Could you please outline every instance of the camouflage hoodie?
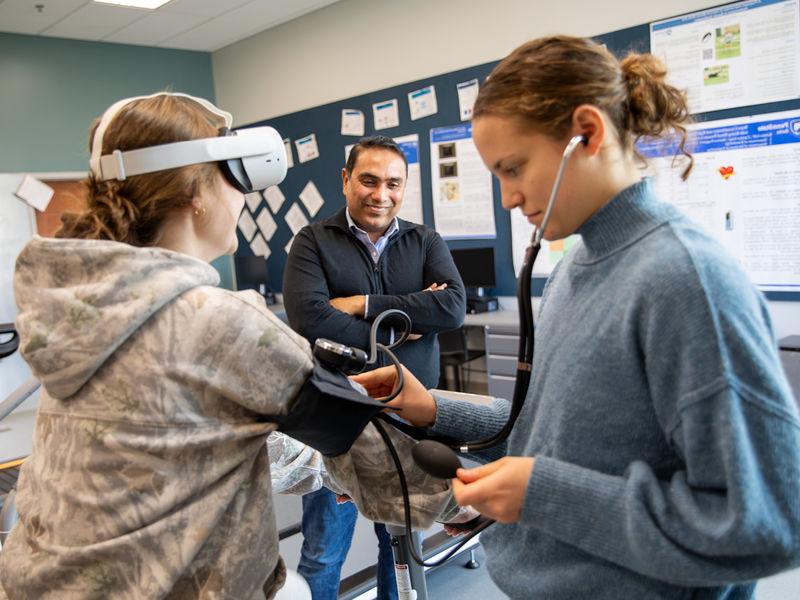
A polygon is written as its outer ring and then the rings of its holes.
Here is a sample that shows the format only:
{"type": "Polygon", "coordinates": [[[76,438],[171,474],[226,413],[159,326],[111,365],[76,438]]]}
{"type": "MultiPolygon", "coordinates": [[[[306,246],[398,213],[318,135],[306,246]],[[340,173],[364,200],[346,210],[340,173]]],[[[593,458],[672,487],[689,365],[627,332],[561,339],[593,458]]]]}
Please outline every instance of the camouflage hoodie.
{"type": "MultiPolygon", "coordinates": [[[[268,415],[285,414],[313,365],[308,344],[268,311],[257,293],[219,290],[216,270],[198,259],[159,248],[138,248],[116,242],[35,238],[19,255],[14,281],[22,355],[43,384],[31,457],[24,463],[18,484],[17,507],[21,518],[0,554],[0,597],[40,599],[104,598],[221,598],[243,600],[272,597],[284,580],[284,567],[278,555],[266,439],[275,428],[268,415]]],[[[347,455],[326,462],[327,472],[370,518],[399,523],[401,513],[395,485],[380,485],[392,473],[388,456],[371,425],[347,455]]],[[[449,498],[448,485],[428,478],[408,466],[409,441],[395,431],[391,432],[407,464],[417,526],[428,527],[449,498]]]]}

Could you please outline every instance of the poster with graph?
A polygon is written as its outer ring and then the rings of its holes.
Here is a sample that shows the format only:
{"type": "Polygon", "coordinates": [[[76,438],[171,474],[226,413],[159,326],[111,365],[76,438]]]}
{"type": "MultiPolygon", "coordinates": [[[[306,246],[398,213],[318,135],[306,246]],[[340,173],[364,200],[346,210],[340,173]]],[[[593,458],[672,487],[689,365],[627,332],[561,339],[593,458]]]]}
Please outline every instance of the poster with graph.
{"type": "Polygon", "coordinates": [[[637,149],[649,159],[649,172],[653,175],[656,194],[673,203],[720,241],[739,261],[756,285],[764,291],[800,292],[800,110],[796,110],[696,124],[692,126],[690,144],[695,163],[687,182],[681,180],[682,161],[674,161],[675,141],[642,143],[637,149]]]}

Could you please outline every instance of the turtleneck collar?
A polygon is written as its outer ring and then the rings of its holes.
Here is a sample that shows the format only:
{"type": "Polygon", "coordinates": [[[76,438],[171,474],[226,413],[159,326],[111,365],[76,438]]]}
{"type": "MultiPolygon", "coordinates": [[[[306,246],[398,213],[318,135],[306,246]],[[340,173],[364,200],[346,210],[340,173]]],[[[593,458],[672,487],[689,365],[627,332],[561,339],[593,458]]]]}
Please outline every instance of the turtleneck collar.
{"type": "Polygon", "coordinates": [[[673,206],[660,202],[654,197],[649,178],[645,178],[623,190],[602,207],[577,230],[583,241],[582,247],[576,248],[575,263],[594,262],[635,241],[662,224],[674,218],[679,214],[673,206]]]}

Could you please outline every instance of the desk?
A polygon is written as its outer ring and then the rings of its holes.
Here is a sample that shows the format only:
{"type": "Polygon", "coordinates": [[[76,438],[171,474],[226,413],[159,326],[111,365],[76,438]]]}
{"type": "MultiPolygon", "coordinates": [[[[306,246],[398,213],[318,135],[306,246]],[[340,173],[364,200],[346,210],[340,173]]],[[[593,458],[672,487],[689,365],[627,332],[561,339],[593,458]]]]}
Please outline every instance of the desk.
{"type": "Polygon", "coordinates": [[[465,327],[482,329],[486,354],[486,361],[488,392],[489,396],[505,398],[509,400],[513,399],[519,344],[519,319],[517,307],[510,301],[511,305],[497,311],[466,315],[464,323],[465,327]]]}
{"type": "MultiPolygon", "coordinates": [[[[503,309],[493,312],[465,315],[464,327],[482,328],[485,342],[488,387],[488,395],[505,398],[510,400],[513,396],[519,340],[519,320],[517,308],[508,301],[503,309]]],[[[790,336],[780,340],[780,356],[782,364],[799,407],[800,407],[800,350],[795,349],[798,344],[798,336],[790,336]]],[[[536,314],[538,298],[535,298],[534,315],[536,314]]]]}
{"type": "Polygon", "coordinates": [[[464,321],[464,326],[473,327],[475,326],[484,327],[494,326],[513,327],[517,332],[519,324],[519,317],[516,307],[512,309],[502,309],[490,312],[473,314],[467,314],[464,321]]]}

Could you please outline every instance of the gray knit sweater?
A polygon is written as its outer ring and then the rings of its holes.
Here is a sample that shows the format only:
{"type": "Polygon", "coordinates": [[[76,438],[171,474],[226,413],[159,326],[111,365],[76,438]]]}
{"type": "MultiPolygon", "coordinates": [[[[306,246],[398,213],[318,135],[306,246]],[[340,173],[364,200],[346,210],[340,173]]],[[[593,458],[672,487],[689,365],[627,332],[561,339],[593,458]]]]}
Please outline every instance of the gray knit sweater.
{"type": "MultiPolygon", "coordinates": [[[[518,599],[734,599],[752,597],[756,579],[800,564],[800,420],[781,367],[765,303],[735,261],[718,244],[669,205],[656,201],[646,180],[623,191],[580,228],[581,241],[560,264],[546,287],[536,326],[534,372],[525,407],[508,442],[508,455],[537,457],[518,524],[492,526],[483,536],[492,578],[505,593],[518,599]]],[[[499,401],[490,407],[472,407],[437,397],[438,412],[434,432],[470,440],[497,430],[507,414],[507,403],[499,401]]]]}

